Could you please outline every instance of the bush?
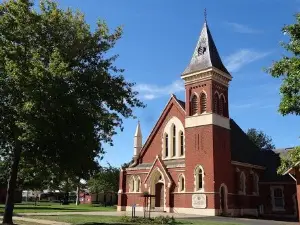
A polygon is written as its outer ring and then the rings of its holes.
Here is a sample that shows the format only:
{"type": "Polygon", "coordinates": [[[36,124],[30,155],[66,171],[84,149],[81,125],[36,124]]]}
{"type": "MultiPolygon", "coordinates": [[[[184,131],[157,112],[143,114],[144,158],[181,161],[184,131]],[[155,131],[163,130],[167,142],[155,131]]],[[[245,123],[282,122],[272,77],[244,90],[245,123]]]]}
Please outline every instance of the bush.
{"type": "Polygon", "coordinates": [[[153,218],[152,218],[134,217],[134,218],[126,216],[122,216],[124,217],[121,217],[121,221],[127,223],[145,224],[168,224],[172,225],[176,223],[174,217],[165,216],[167,217],[161,216],[153,218]]]}

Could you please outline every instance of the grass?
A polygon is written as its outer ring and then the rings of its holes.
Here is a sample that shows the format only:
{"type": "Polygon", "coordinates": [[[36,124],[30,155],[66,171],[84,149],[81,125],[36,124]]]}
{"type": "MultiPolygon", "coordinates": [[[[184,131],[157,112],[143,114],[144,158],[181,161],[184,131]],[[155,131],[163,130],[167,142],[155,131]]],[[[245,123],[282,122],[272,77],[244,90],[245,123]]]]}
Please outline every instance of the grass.
{"type": "MultiPolygon", "coordinates": [[[[82,212],[103,211],[115,211],[117,207],[106,207],[95,205],[84,204],[76,206],[75,204],[65,205],[61,205],[58,203],[52,203],[46,202],[48,203],[44,203],[40,202],[42,203],[37,203],[37,206],[34,205],[34,203],[28,203],[16,204],[14,209],[14,213],[26,213],[47,212],[82,212]]],[[[0,205],[0,213],[4,213],[4,205],[0,205]]]]}
{"type": "MultiPolygon", "coordinates": [[[[30,216],[30,219],[31,218],[56,221],[65,222],[69,223],[73,225],[137,225],[137,223],[130,223],[122,222],[122,217],[114,216],[102,216],[80,215],[61,215],[59,216],[30,216]]],[[[175,224],[182,225],[238,225],[240,224],[232,223],[223,223],[219,221],[215,221],[203,220],[199,219],[199,220],[194,219],[192,220],[182,220],[177,219],[175,224]]],[[[148,224],[143,224],[146,225],[148,224]]]]}

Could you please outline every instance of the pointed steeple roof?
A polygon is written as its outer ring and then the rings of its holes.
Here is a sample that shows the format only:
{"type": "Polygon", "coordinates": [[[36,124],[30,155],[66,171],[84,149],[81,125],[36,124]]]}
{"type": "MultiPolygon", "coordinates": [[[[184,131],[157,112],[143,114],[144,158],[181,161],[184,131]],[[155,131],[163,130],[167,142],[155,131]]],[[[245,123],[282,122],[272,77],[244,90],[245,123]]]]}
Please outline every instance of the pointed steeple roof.
{"type": "Polygon", "coordinates": [[[135,133],[135,137],[142,137],[142,135],[140,125],[140,121],[138,121],[138,122],[135,133]]]}
{"type": "Polygon", "coordinates": [[[182,75],[185,75],[191,73],[196,72],[214,67],[218,69],[227,74],[229,74],[229,73],[223,64],[216,47],[210,31],[206,20],[206,14],[205,17],[205,21],[198,41],[191,60],[189,64],[185,70],[184,71],[182,75]]]}

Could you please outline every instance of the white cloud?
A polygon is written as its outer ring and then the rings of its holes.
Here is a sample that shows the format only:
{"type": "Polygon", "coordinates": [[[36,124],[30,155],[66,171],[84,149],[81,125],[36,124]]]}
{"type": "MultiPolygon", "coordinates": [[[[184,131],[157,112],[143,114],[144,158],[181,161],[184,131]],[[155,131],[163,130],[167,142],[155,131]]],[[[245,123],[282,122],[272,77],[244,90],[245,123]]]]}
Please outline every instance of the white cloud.
{"type": "Polygon", "coordinates": [[[175,81],[169,85],[165,86],[160,86],[149,84],[138,84],[136,85],[135,90],[138,91],[142,99],[151,100],[164,96],[181,92],[185,90],[184,85],[182,80],[177,80],[175,81]]]}
{"type": "Polygon", "coordinates": [[[276,104],[265,104],[265,102],[260,102],[256,101],[252,103],[251,103],[231,104],[230,107],[231,108],[235,110],[239,110],[237,109],[243,110],[245,109],[246,110],[251,108],[251,110],[259,109],[263,109],[274,108],[276,107],[276,104]]]}
{"type": "Polygon", "coordinates": [[[224,61],[226,65],[226,68],[231,72],[236,72],[242,67],[248,64],[265,57],[271,53],[272,52],[259,52],[254,50],[248,49],[242,49],[226,57],[224,61]]]}
{"type": "Polygon", "coordinates": [[[232,22],[225,22],[225,25],[233,29],[233,31],[240,33],[251,34],[262,33],[262,31],[260,30],[255,29],[251,28],[246,25],[241,24],[232,22]]]}
{"type": "Polygon", "coordinates": [[[232,104],[231,103],[230,108],[239,109],[245,109],[254,107],[256,105],[253,103],[246,103],[244,104],[232,104]]]}

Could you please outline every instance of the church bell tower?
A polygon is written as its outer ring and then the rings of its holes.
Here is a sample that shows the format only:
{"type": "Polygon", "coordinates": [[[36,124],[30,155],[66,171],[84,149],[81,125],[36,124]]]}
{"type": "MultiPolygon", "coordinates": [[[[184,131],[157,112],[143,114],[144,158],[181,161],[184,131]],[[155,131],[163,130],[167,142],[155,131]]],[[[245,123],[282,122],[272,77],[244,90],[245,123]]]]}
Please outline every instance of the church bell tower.
{"type": "Polygon", "coordinates": [[[185,124],[186,146],[186,172],[187,180],[195,181],[196,172],[195,168],[201,166],[203,169],[203,189],[198,190],[194,188],[198,185],[191,182],[187,183],[187,191],[195,193],[196,192],[211,193],[206,195],[207,201],[207,208],[218,211],[220,208],[220,199],[219,197],[220,187],[225,185],[230,193],[233,189],[232,184],[233,186],[230,145],[230,124],[228,102],[228,87],[232,77],[224,65],[221,59],[206,20],[205,14],[205,21],[189,65],[185,69],[181,76],[185,83],[186,99],[186,113],[185,124]]]}

